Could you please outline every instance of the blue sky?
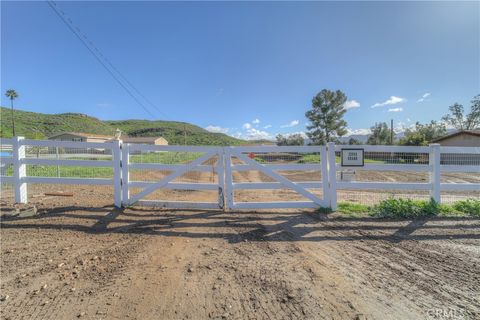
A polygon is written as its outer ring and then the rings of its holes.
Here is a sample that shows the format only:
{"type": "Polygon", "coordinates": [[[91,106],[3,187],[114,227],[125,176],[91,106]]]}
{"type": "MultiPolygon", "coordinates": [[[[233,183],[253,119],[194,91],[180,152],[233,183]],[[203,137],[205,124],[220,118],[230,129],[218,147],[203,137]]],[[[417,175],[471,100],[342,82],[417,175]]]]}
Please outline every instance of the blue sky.
{"type": "MultiPolygon", "coordinates": [[[[144,102],[156,119],[187,121],[203,127],[247,138],[271,137],[278,133],[304,132],[306,121],[304,114],[310,106],[312,97],[323,88],[342,90],[347,94],[350,108],[345,116],[350,132],[363,132],[376,122],[394,120],[397,127],[441,118],[451,103],[458,102],[468,105],[473,96],[480,93],[480,2],[474,2],[402,2],[398,3],[376,2],[119,2],[58,2],[57,5],[122,74],[145,96],[159,108],[160,112],[144,102]]],[[[16,103],[19,109],[48,113],[81,112],[103,119],[153,119],[111,77],[55,14],[46,2],[1,2],[1,82],[2,92],[9,88],[15,88],[21,96],[16,103]]],[[[10,105],[2,93],[2,105],[10,105]]]]}

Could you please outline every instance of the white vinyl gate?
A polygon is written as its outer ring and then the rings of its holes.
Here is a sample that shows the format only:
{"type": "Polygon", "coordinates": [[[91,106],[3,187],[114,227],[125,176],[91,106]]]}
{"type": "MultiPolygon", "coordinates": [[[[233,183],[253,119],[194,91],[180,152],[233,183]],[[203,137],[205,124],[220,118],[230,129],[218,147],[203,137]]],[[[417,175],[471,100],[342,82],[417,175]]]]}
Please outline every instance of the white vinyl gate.
{"type": "Polygon", "coordinates": [[[216,147],[174,146],[165,146],[134,144],[124,144],[122,148],[122,190],[123,206],[128,206],[134,204],[166,208],[187,209],[224,209],[223,185],[224,181],[224,170],[223,149],[216,147]],[[172,190],[213,190],[218,192],[218,197],[212,202],[196,201],[173,201],[169,199],[161,199],[155,198],[147,200],[143,198],[155,194],[155,191],[167,189],[172,190]],[[190,172],[213,172],[216,176],[215,181],[209,183],[193,181],[185,182],[175,182],[174,180],[187,174],[190,172]],[[158,171],[164,174],[157,180],[153,180],[147,175],[147,181],[136,181],[131,173],[140,170],[158,171]],[[132,195],[130,192],[131,188],[142,189],[137,193],[132,195]]]}
{"type": "Polygon", "coordinates": [[[282,147],[272,146],[254,146],[250,147],[233,147],[225,148],[225,165],[226,173],[225,178],[226,194],[226,201],[229,209],[257,209],[280,208],[316,208],[329,206],[327,154],[325,146],[286,146],[282,147]],[[304,201],[263,201],[259,202],[251,201],[236,201],[235,192],[239,190],[262,190],[265,189],[288,189],[297,193],[304,201]],[[234,176],[236,172],[245,172],[256,171],[274,182],[255,181],[241,182],[234,182],[234,176]],[[322,180],[292,181],[285,174],[292,171],[301,177],[310,176],[318,176],[322,180]],[[308,157],[312,163],[300,163],[304,157],[308,157]],[[321,191],[323,196],[319,196],[320,191],[315,193],[311,190],[321,191]],[[291,161],[292,158],[298,158],[298,161],[291,161]],[[269,160],[263,163],[264,159],[269,160]]]}
{"type": "Polygon", "coordinates": [[[319,147],[300,146],[284,147],[221,147],[163,146],[124,144],[122,148],[122,190],[123,206],[136,205],[183,209],[221,209],[225,208],[232,209],[300,208],[315,208],[329,206],[328,198],[327,155],[325,146],[319,147]],[[291,189],[306,200],[300,201],[236,201],[235,190],[254,190],[257,189],[291,189]],[[172,201],[168,199],[144,199],[157,191],[166,189],[187,190],[218,190],[218,196],[215,202],[183,201],[172,201]],[[197,181],[191,182],[175,182],[174,180],[193,171],[206,172],[213,172],[217,175],[214,182],[208,183],[197,181]],[[291,171],[321,173],[322,179],[317,181],[294,182],[276,171],[286,172],[291,171]],[[257,171],[275,182],[252,181],[246,182],[234,182],[235,172],[257,171]],[[157,181],[137,181],[131,174],[136,170],[159,170],[165,172],[157,181]],[[316,163],[288,163],[281,157],[301,157],[301,155],[316,156],[316,163]],[[256,157],[269,157],[278,158],[277,162],[261,163],[262,158],[252,159],[252,153],[256,157]],[[182,155],[173,161],[167,155],[173,153],[182,155]],[[131,188],[137,188],[142,190],[134,194],[130,193],[131,188]],[[321,190],[316,194],[311,190],[321,190]],[[189,158],[188,154],[194,155],[189,158]]]}

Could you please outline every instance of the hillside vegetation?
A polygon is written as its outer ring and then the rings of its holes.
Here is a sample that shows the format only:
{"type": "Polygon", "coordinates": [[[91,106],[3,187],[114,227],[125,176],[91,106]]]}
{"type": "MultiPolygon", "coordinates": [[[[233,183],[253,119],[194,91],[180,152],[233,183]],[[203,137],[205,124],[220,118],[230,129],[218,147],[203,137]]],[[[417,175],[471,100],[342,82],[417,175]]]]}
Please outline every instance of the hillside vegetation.
{"type": "MultiPolygon", "coordinates": [[[[256,144],[269,142],[264,140],[258,141],[248,141],[234,138],[222,133],[212,133],[198,126],[189,123],[170,121],[129,120],[105,121],[83,114],[75,113],[53,114],[47,114],[16,110],[14,112],[16,132],[17,135],[35,139],[44,139],[54,134],[64,132],[82,132],[96,134],[102,134],[113,135],[116,129],[118,128],[128,135],[136,137],[161,136],[168,140],[170,145],[184,145],[186,132],[186,145],[215,145],[220,146],[233,145],[256,144]]],[[[8,138],[12,136],[12,130],[11,113],[10,108],[0,107],[0,136],[8,138]]]]}
{"type": "MultiPolygon", "coordinates": [[[[14,111],[16,134],[19,136],[24,136],[28,138],[42,139],[57,133],[68,131],[73,132],[83,132],[99,134],[113,134],[114,130],[112,127],[96,118],[81,114],[75,113],[53,114],[46,114],[16,110],[14,111]]],[[[0,133],[1,137],[12,137],[12,131],[11,110],[4,107],[0,107],[0,114],[1,124],[0,133]]]]}
{"type": "Polygon", "coordinates": [[[129,135],[134,137],[161,136],[165,138],[172,145],[182,145],[186,142],[187,145],[239,145],[247,143],[245,140],[237,139],[222,133],[213,133],[195,125],[183,122],[169,121],[164,121],[158,120],[154,121],[144,120],[122,120],[118,121],[104,121],[114,129],[118,128],[129,135]]]}

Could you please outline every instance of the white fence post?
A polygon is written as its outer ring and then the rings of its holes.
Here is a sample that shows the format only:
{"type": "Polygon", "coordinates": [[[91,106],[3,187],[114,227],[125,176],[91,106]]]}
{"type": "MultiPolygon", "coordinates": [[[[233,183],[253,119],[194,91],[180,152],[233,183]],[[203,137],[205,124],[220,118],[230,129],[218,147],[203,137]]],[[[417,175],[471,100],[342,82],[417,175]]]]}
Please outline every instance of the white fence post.
{"type": "Polygon", "coordinates": [[[335,143],[333,142],[328,142],[327,146],[328,146],[327,153],[328,151],[328,162],[329,184],[329,192],[330,206],[331,210],[335,211],[337,208],[337,190],[336,185],[337,187],[336,178],[336,168],[335,147],[335,143]]]}
{"type": "Polygon", "coordinates": [[[321,171],[322,183],[323,197],[326,204],[330,205],[330,194],[329,179],[328,162],[328,158],[327,147],[325,146],[321,146],[320,149],[320,157],[321,171]]]}
{"type": "Polygon", "coordinates": [[[224,147],[225,169],[225,188],[224,192],[226,200],[226,207],[227,211],[232,209],[234,204],[233,197],[233,182],[232,178],[231,161],[231,152],[230,147],[226,147],[225,149],[224,147]]]}
{"type": "Polygon", "coordinates": [[[123,142],[121,150],[122,154],[122,206],[125,207],[129,205],[129,145],[123,142]]]}
{"type": "Polygon", "coordinates": [[[120,208],[122,204],[122,155],[121,151],[122,141],[120,140],[113,140],[112,156],[114,173],[114,203],[115,207],[120,208]]]}
{"type": "Polygon", "coordinates": [[[430,180],[431,186],[430,195],[437,203],[441,203],[441,194],[440,190],[441,174],[440,160],[441,156],[440,151],[440,144],[430,144],[429,146],[431,150],[429,154],[429,164],[431,167],[430,176],[430,180]]]}
{"type": "Polygon", "coordinates": [[[224,148],[219,148],[218,152],[217,173],[218,183],[219,187],[218,198],[218,202],[221,208],[225,211],[225,199],[224,195],[225,189],[225,169],[224,167],[225,165],[224,148]]]}
{"type": "Polygon", "coordinates": [[[24,140],[24,137],[12,137],[13,159],[13,170],[14,168],[13,177],[13,183],[15,191],[15,203],[27,203],[27,184],[23,181],[26,176],[26,165],[22,162],[25,157],[25,145],[23,145],[22,140],[24,140]]]}

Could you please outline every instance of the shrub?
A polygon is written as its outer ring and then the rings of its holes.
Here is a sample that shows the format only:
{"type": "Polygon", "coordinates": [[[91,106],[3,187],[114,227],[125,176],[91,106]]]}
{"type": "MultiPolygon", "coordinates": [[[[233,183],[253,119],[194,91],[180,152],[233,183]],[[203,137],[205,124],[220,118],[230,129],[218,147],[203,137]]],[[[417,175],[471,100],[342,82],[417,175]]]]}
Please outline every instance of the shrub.
{"type": "MultiPolygon", "coordinates": [[[[339,202],[337,212],[353,217],[362,216],[368,213],[372,216],[383,218],[403,218],[407,219],[437,216],[473,216],[480,217],[480,199],[470,199],[458,201],[453,204],[440,204],[431,199],[430,201],[418,200],[390,198],[382,201],[379,204],[372,207],[360,204],[344,202],[339,202]]],[[[330,208],[321,208],[317,211],[328,214],[332,212],[330,208]]]]}
{"type": "Polygon", "coordinates": [[[382,201],[377,205],[373,207],[372,212],[373,216],[388,218],[413,218],[433,216],[439,214],[441,211],[441,206],[432,199],[429,201],[423,201],[407,199],[398,199],[390,198],[382,201]]]}
{"type": "Polygon", "coordinates": [[[455,202],[452,206],[454,209],[469,215],[474,216],[479,216],[480,218],[480,200],[478,199],[466,199],[468,200],[463,200],[455,202]]]}

